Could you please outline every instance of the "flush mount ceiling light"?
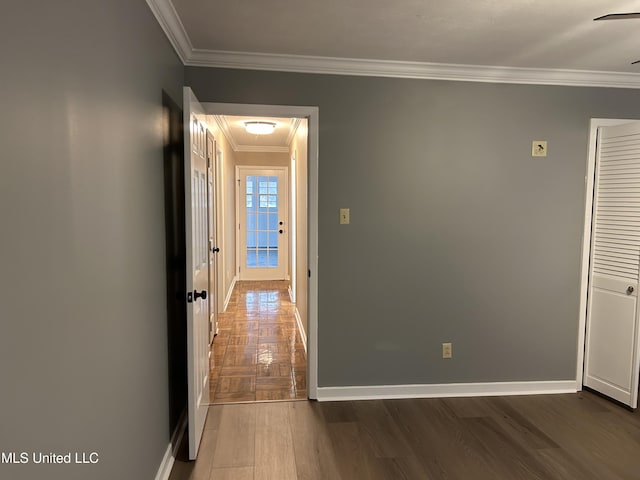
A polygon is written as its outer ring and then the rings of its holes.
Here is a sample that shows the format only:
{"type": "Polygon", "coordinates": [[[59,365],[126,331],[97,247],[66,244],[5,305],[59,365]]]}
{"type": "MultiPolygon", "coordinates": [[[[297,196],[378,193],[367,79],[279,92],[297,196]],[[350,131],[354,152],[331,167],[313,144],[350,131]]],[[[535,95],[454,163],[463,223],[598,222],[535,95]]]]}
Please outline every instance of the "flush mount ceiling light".
{"type": "Polygon", "coordinates": [[[265,135],[272,134],[276,127],[276,123],[272,122],[258,121],[250,121],[248,122],[244,122],[245,128],[248,133],[259,135],[265,135]]]}

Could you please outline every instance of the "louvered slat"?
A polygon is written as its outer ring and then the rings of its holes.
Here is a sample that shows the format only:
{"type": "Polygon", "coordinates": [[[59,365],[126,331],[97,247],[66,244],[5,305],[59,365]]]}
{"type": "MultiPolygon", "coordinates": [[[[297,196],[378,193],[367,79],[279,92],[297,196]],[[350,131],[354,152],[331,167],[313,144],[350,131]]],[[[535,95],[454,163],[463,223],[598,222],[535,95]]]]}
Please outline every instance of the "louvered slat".
{"type": "Polygon", "coordinates": [[[601,143],[594,203],[594,215],[592,267],[594,273],[634,280],[638,278],[640,243],[640,153],[640,135],[624,135],[605,139],[601,143]]]}

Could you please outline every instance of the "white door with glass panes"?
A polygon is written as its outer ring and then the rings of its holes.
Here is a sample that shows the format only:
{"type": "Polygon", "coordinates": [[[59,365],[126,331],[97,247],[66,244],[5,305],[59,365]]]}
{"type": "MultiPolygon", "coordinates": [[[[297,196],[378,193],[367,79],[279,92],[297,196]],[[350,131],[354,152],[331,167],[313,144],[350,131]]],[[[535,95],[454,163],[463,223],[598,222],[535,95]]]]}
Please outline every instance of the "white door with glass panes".
{"type": "Polygon", "coordinates": [[[244,280],[286,280],[288,269],[288,187],[286,167],[278,168],[237,167],[239,220],[238,250],[239,256],[239,279],[244,280]]]}

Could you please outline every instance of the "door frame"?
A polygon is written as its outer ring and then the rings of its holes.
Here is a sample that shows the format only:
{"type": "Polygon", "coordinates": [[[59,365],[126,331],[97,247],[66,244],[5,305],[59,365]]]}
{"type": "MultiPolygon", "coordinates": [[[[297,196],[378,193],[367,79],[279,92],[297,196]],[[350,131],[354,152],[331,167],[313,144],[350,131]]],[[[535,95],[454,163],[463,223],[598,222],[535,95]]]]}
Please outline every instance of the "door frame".
{"type": "Polygon", "coordinates": [[[591,118],[590,123],[588,153],[585,178],[585,207],[582,244],[579,313],[576,380],[576,390],[580,392],[583,388],[584,374],[584,365],[588,299],[589,276],[592,232],[595,168],[597,152],[597,133],[599,127],[612,126],[627,123],[640,122],[638,119],[619,119],[591,118]]]}
{"type": "Polygon", "coordinates": [[[274,117],[304,118],[308,119],[308,136],[307,140],[308,152],[308,169],[307,173],[308,187],[307,193],[308,199],[307,209],[308,239],[307,261],[309,274],[308,290],[307,373],[308,398],[317,400],[318,380],[318,178],[319,156],[319,106],[298,106],[201,102],[207,115],[267,116],[274,117]]]}
{"type": "Polygon", "coordinates": [[[208,191],[208,198],[213,204],[208,206],[208,238],[212,239],[213,245],[208,244],[209,266],[209,278],[210,282],[209,289],[209,307],[213,303],[214,308],[209,310],[210,323],[213,318],[212,329],[209,341],[213,341],[214,336],[218,334],[218,321],[219,305],[220,301],[218,284],[219,280],[219,261],[220,255],[210,249],[215,247],[219,247],[218,222],[218,207],[219,203],[218,196],[218,173],[217,156],[218,148],[216,140],[211,131],[207,129],[207,180],[207,189],[210,185],[209,175],[211,174],[213,182],[213,195],[208,191]],[[211,141],[213,151],[209,151],[209,141],[211,141]],[[213,286],[210,284],[213,277],[213,286]],[[213,229],[213,237],[211,234],[213,229]]]}
{"type": "MultiPolygon", "coordinates": [[[[279,280],[290,280],[289,273],[292,252],[290,248],[290,238],[291,228],[289,214],[291,208],[291,204],[295,202],[295,198],[290,198],[289,179],[290,181],[289,167],[283,166],[264,166],[236,165],[235,169],[236,201],[236,222],[240,232],[241,218],[243,214],[243,206],[244,192],[241,192],[239,187],[242,171],[246,170],[261,171],[259,170],[279,171],[283,171],[284,189],[279,190],[284,192],[285,200],[284,217],[287,223],[285,226],[287,254],[282,258],[285,263],[284,268],[284,278],[279,280]]],[[[242,239],[242,235],[236,235],[236,277],[240,282],[241,278],[241,266],[243,258],[243,252],[241,251],[242,239]]],[[[246,242],[246,226],[243,234],[246,242]]]]}
{"type": "Polygon", "coordinates": [[[216,170],[215,174],[216,186],[215,184],[216,194],[215,204],[216,210],[216,246],[221,248],[221,252],[218,252],[217,259],[217,286],[218,290],[217,295],[218,300],[217,309],[218,314],[223,313],[226,305],[225,298],[227,293],[224,288],[224,276],[227,266],[226,256],[223,249],[230,248],[225,244],[224,229],[227,219],[225,215],[225,210],[222,206],[224,201],[223,184],[223,180],[222,176],[223,172],[224,155],[220,143],[216,139],[215,150],[215,160],[216,170]]]}
{"type": "Polygon", "coordinates": [[[291,157],[291,161],[289,171],[289,193],[291,200],[289,203],[289,217],[288,221],[289,241],[289,275],[291,284],[290,295],[292,303],[296,303],[297,293],[297,288],[296,284],[297,278],[297,221],[296,217],[297,213],[297,197],[298,193],[297,184],[297,151],[294,149],[294,153],[291,157]]]}

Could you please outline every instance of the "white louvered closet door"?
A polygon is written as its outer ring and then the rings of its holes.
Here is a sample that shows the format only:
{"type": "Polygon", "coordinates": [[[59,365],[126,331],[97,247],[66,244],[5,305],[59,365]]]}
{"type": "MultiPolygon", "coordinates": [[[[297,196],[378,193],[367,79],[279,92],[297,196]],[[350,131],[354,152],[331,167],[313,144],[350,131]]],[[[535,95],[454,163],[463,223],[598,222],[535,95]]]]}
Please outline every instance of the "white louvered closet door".
{"type": "Polygon", "coordinates": [[[611,127],[603,127],[599,130],[593,210],[592,236],[585,355],[584,385],[602,393],[633,408],[637,407],[639,373],[638,304],[638,282],[640,258],[640,126],[634,123],[611,127]]]}

